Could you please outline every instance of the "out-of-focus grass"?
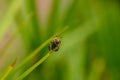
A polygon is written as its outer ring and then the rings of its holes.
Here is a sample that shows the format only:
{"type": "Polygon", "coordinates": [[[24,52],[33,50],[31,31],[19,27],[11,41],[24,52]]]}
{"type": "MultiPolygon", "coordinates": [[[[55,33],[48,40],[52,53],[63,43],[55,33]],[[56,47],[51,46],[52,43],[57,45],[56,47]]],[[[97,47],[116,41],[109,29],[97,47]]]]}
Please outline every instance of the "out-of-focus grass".
{"type": "Polygon", "coordinates": [[[23,0],[17,1],[18,0],[13,0],[15,1],[12,1],[10,6],[8,10],[7,9],[6,13],[3,18],[2,22],[0,24],[1,24],[1,28],[0,29],[1,29],[0,38],[0,43],[1,41],[1,40],[3,37],[8,27],[13,20],[16,13],[18,11],[22,4],[23,0]]]}
{"type": "MultiPolygon", "coordinates": [[[[47,39],[54,34],[60,30],[65,26],[68,25],[69,29],[61,35],[62,39],[61,38],[62,43],[59,51],[55,53],[49,58],[48,58],[46,62],[39,66],[24,79],[25,80],[120,80],[120,63],[119,65],[120,59],[119,60],[120,53],[120,49],[119,51],[120,45],[120,32],[119,34],[120,26],[120,15],[119,17],[120,12],[119,7],[120,9],[120,4],[118,0],[104,0],[51,0],[51,7],[48,7],[49,13],[48,12],[49,15],[45,24],[44,29],[43,28],[41,19],[38,19],[42,17],[40,16],[42,15],[38,14],[39,10],[39,5],[35,3],[39,3],[39,0],[28,0],[22,1],[24,0],[16,1],[18,0],[14,0],[12,1],[8,1],[13,4],[11,5],[5,10],[5,14],[2,14],[0,22],[1,23],[0,32],[0,41],[1,43],[0,48],[0,52],[1,52],[5,45],[7,47],[7,43],[5,42],[6,38],[5,37],[7,33],[7,31],[12,31],[12,29],[18,30],[21,22],[25,20],[26,16],[30,14],[32,12],[33,16],[29,18],[29,20],[21,31],[16,34],[15,33],[16,37],[18,33],[19,38],[15,37],[13,37],[9,44],[11,46],[9,46],[5,49],[4,53],[0,53],[0,59],[0,63],[2,66],[0,68],[0,74],[3,74],[4,70],[12,63],[13,57],[15,60],[16,54],[18,58],[18,59],[17,63],[13,69],[13,72],[10,72],[10,76],[9,74],[6,79],[9,80],[16,80],[16,78],[21,75],[20,74],[25,72],[25,70],[29,68],[33,65],[47,53],[48,49],[47,45],[32,59],[18,70],[19,71],[14,71],[19,65],[23,59],[24,61],[28,55],[32,52],[47,39]],[[2,43],[4,43],[4,45],[3,46],[2,43]],[[14,56],[13,54],[14,51],[14,56]]],[[[5,3],[3,4],[8,4],[1,0],[0,4],[5,3]]],[[[43,0],[41,4],[45,4],[43,3],[48,0],[43,0]]],[[[9,32],[9,35],[14,35],[10,32],[9,32]]],[[[47,5],[42,5],[45,7],[47,7],[47,5]]],[[[0,12],[2,12],[1,8],[0,12]]],[[[1,7],[2,9],[2,4],[1,7]]],[[[8,41],[9,43],[9,38],[8,41]]]]}

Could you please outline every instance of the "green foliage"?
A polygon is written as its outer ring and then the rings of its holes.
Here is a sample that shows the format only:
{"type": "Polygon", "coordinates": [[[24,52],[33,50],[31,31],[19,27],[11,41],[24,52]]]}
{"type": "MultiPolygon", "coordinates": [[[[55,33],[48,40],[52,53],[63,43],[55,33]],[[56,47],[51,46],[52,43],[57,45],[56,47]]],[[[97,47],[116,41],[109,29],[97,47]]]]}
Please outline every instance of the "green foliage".
{"type": "Polygon", "coordinates": [[[119,7],[120,9],[120,4],[118,0],[88,0],[52,0],[48,1],[44,0],[9,0],[11,1],[5,0],[0,0],[0,21],[1,25],[0,30],[0,65],[1,63],[0,70],[0,80],[15,80],[19,79],[28,80],[120,80],[120,57],[119,59],[120,53],[120,32],[119,34],[120,26],[120,15],[119,17],[120,12],[119,7]],[[53,53],[48,59],[49,53],[48,48],[49,42],[56,36],[61,37],[61,45],[59,51],[53,53]],[[18,59],[17,61],[11,69],[10,65],[17,56],[18,59]],[[51,11],[46,15],[44,15],[41,13],[46,11],[51,11]],[[47,15],[46,19],[41,18],[47,15]],[[70,26],[67,30],[65,26],[70,26]],[[7,6],[8,2],[11,4],[7,6]],[[47,5],[50,4],[50,6],[47,5]],[[47,62],[42,62],[45,61],[47,62]]]}

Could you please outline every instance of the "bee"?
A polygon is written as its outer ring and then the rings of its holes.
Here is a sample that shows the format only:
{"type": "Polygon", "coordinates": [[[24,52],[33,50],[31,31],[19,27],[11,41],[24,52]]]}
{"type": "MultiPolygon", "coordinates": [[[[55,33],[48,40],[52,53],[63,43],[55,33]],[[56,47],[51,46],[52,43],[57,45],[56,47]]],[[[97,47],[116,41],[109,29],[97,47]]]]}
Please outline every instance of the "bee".
{"type": "Polygon", "coordinates": [[[49,51],[53,50],[54,51],[56,52],[57,50],[58,52],[61,42],[60,38],[56,36],[54,39],[53,37],[53,39],[49,44],[49,51]]]}

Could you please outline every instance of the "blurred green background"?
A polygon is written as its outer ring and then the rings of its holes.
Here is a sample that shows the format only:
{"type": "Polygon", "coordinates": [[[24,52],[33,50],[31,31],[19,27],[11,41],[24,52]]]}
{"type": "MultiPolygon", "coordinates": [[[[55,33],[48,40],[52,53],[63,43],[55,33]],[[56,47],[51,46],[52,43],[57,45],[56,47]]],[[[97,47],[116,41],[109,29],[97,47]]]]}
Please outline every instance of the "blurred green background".
{"type": "MultiPolygon", "coordinates": [[[[60,35],[62,43],[58,52],[54,52],[49,58],[27,76],[24,80],[120,80],[120,0],[0,0],[0,74],[2,74],[7,67],[13,62],[16,57],[18,58],[17,62],[15,65],[15,67],[19,65],[19,63],[23,60],[32,52],[45,41],[57,32],[64,28],[66,26],[70,27],[60,35]]],[[[21,73],[23,73],[26,69],[32,65],[42,57],[48,52],[48,45],[33,58],[33,59],[26,64],[26,67],[20,68],[22,69],[18,71],[11,77],[7,76],[6,80],[16,80],[16,76],[17,76],[21,73]]]]}

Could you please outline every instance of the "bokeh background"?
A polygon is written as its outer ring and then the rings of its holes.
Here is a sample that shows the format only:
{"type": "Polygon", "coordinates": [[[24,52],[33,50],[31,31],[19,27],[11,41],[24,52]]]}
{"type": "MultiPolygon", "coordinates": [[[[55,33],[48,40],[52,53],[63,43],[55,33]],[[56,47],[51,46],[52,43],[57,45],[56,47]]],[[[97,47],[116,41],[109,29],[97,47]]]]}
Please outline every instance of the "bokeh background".
{"type": "MultiPolygon", "coordinates": [[[[27,76],[24,80],[120,80],[120,0],[0,0],[0,74],[2,74],[7,67],[14,61],[17,56],[18,59],[15,67],[19,65],[19,63],[23,60],[32,52],[45,41],[57,32],[64,28],[66,26],[70,27],[60,35],[62,43],[58,52],[54,52],[49,58],[27,76]]],[[[23,73],[26,69],[32,65],[42,57],[48,52],[48,46],[46,46],[33,59],[26,64],[27,67],[23,67],[18,71],[11,77],[8,76],[6,80],[16,80],[16,74],[23,73]]]]}

